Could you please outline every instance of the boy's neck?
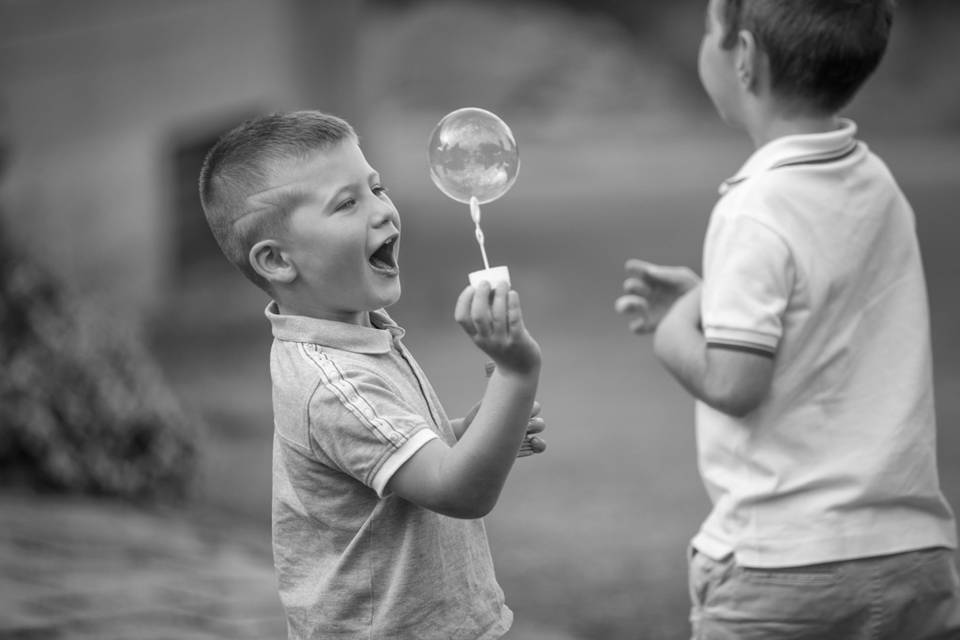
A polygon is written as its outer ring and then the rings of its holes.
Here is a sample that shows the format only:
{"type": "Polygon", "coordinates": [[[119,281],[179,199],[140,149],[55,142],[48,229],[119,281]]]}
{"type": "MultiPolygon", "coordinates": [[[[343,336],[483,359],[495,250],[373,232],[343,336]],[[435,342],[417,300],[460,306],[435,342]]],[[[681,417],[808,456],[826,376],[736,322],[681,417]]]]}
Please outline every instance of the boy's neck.
{"type": "Polygon", "coordinates": [[[771,113],[764,114],[759,113],[746,124],[745,128],[757,150],[773,140],[787,136],[823,133],[835,130],[840,126],[835,114],[818,115],[771,113]]]}

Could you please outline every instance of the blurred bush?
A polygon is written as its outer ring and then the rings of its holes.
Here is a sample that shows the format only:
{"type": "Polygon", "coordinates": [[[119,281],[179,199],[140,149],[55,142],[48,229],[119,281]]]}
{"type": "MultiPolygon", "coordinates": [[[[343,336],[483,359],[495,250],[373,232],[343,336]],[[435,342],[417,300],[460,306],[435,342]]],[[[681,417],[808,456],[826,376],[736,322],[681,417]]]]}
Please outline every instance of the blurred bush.
{"type": "Polygon", "coordinates": [[[91,309],[48,272],[16,250],[0,220],[0,467],[0,475],[9,485],[11,481],[49,490],[137,498],[179,499],[186,495],[195,466],[197,427],[185,416],[136,333],[110,318],[108,309],[91,309]]]}

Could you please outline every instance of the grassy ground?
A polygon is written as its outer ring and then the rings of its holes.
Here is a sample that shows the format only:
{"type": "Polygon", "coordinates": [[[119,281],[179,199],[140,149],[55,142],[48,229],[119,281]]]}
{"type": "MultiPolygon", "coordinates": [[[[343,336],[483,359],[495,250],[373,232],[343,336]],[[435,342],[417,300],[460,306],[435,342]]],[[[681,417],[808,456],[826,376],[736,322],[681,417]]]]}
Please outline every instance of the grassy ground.
{"type": "MultiPolygon", "coordinates": [[[[747,152],[740,139],[712,128],[680,136],[660,128],[611,127],[606,131],[551,135],[517,123],[524,165],[513,192],[483,209],[492,262],[509,264],[524,305],[527,322],[544,348],[545,360],[540,395],[548,425],[548,453],[519,461],[488,526],[499,577],[519,621],[575,638],[679,640],[688,634],[684,551],[708,505],[695,468],[691,402],[655,364],[648,341],[631,337],[611,309],[621,283],[623,259],[633,256],[696,266],[703,230],[717,183],[737,168],[747,152]]],[[[462,414],[483,391],[482,358],[452,323],[452,304],[469,271],[480,267],[466,208],[446,200],[428,183],[422,151],[432,114],[386,130],[371,122],[367,139],[381,141],[367,152],[384,175],[405,219],[403,246],[404,298],[391,312],[408,330],[407,342],[435,384],[451,416],[462,414]]],[[[211,308],[213,317],[242,316],[229,327],[198,328],[164,344],[164,362],[189,407],[204,414],[211,424],[199,499],[268,525],[270,400],[266,362],[269,340],[260,297],[239,295],[246,308],[211,308]]],[[[919,231],[925,251],[933,311],[943,484],[953,504],[960,507],[960,473],[953,461],[960,453],[960,336],[960,306],[953,295],[959,265],[951,239],[959,236],[960,221],[950,215],[960,187],[937,156],[948,156],[956,140],[883,140],[874,145],[887,157],[917,209],[919,231]]]]}

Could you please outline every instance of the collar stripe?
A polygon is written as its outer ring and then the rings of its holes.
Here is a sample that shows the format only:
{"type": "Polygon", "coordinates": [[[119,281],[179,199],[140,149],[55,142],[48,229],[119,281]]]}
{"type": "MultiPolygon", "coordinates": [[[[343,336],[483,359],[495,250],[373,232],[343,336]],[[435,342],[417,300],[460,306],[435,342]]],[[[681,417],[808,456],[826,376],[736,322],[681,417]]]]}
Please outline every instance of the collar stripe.
{"type": "MultiPolygon", "coordinates": [[[[771,170],[788,167],[806,165],[826,164],[844,159],[855,153],[859,149],[860,143],[855,140],[838,152],[832,153],[828,155],[817,155],[780,162],[773,165],[766,170],[771,170]]],[[[755,173],[747,175],[742,175],[728,179],[721,183],[719,190],[719,195],[725,195],[732,187],[745,181],[755,173]]]]}
{"type": "Polygon", "coordinates": [[[838,128],[831,131],[817,133],[788,135],[777,138],[756,149],[736,174],[721,183],[719,190],[721,196],[725,195],[732,187],[745,181],[750,177],[775,169],[806,165],[823,165],[841,161],[858,152],[864,152],[867,147],[856,139],[857,126],[854,122],[846,118],[840,118],[838,128]]]}
{"type": "Polygon", "coordinates": [[[780,162],[773,165],[770,169],[775,169],[792,166],[803,165],[823,164],[841,160],[851,155],[857,151],[860,143],[853,139],[847,147],[835,153],[827,155],[813,156],[780,162]]]}

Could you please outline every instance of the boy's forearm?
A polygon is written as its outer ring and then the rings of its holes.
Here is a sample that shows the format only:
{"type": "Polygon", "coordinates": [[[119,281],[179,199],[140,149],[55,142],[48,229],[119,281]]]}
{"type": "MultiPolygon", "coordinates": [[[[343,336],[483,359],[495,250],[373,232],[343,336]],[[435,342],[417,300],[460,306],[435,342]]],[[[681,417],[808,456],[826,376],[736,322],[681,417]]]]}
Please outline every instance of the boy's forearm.
{"type": "Polygon", "coordinates": [[[441,472],[444,483],[458,503],[465,506],[467,517],[479,517],[489,512],[495,504],[515,460],[527,427],[536,394],[539,377],[539,366],[534,370],[524,374],[505,373],[498,370],[490,378],[484,398],[479,410],[458,442],[444,459],[441,472]]]}
{"type": "Polygon", "coordinates": [[[668,314],[657,330],[654,339],[655,354],[663,365],[684,388],[697,399],[706,402],[705,383],[707,371],[707,350],[705,338],[697,326],[684,319],[668,314]]]}

